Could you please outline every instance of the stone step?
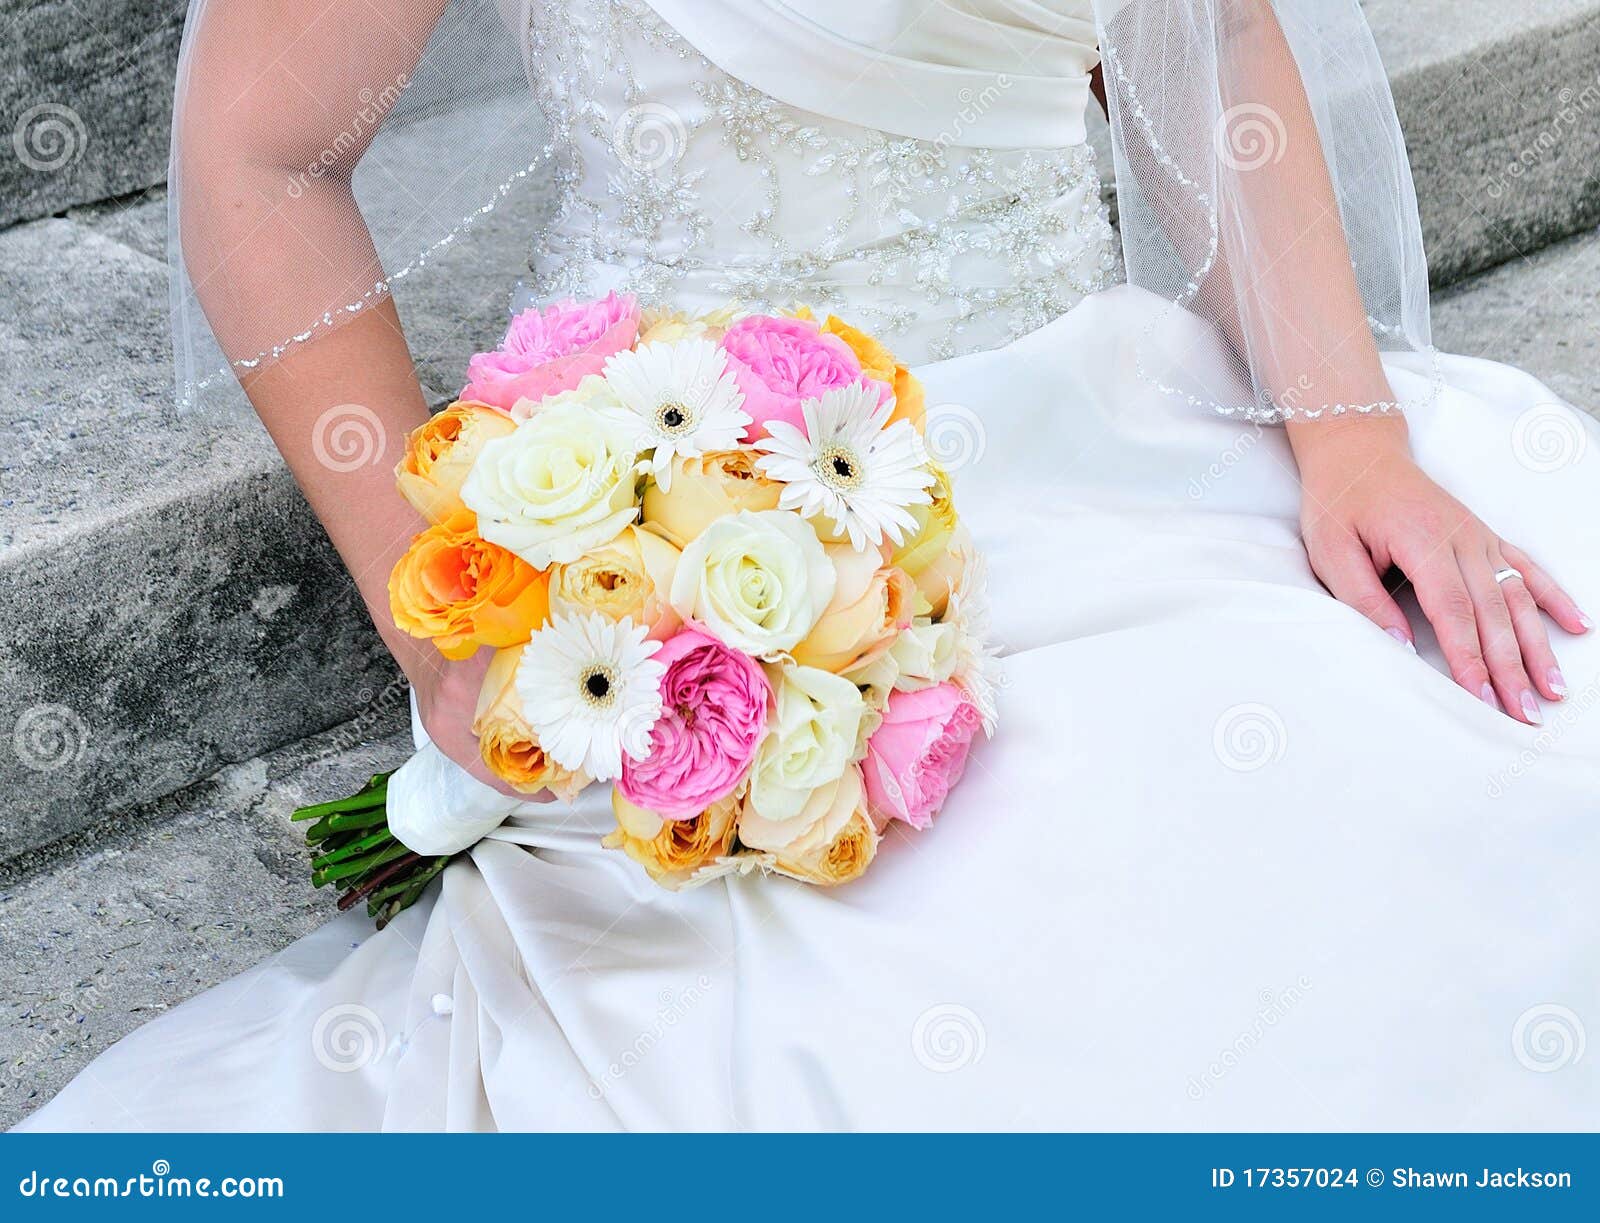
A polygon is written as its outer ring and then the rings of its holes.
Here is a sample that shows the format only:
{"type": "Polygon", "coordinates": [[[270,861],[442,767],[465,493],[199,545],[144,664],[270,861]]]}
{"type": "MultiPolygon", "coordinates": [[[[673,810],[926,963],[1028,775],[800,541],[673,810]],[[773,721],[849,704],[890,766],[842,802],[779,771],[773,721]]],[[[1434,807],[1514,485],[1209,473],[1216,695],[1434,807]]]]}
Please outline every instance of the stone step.
{"type": "Polygon", "coordinates": [[[1590,0],[1365,0],[1364,6],[1388,70],[1417,185],[1430,270],[1435,285],[1444,285],[1600,223],[1600,4],[1590,0]]]}
{"type": "Polygon", "coordinates": [[[210,779],[99,828],[91,844],[59,846],[48,858],[26,857],[0,867],[0,1053],[0,1131],[16,1124],[115,1040],[179,1002],[269,957],[333,916],[335,896],[309,884],[309,859],[300,830],[288,820],[294,807],[352,792],[375,772],[391,770],[406,758],[411,744],[393,715],[349,724],[220,771],[210,779]]]}
{"type": "Polygon", "coordinates": [[[1533,372],[1572,405],[1600,416],[1600,231],[1590,231],[1456,284],[1435,295],[1433,305],[1434,343],[1443,350],[1489,358],[1533,372]]]}
{"type": "MultiPolygon", "coordinates": [[[[163,200],[157,192],[0,231],[0,600],[0,784],[15,800],[0,810],[0,860],[76,832],[102,816],[152,801],[217,769],[403,698],[398,676],[347,576],[265,432],[247,408],[221,419],[179,415],[173,408],[163,200]]],[[[448,400],[475,345],[502,328],[509,290],[546,203],[538,184],[477,224],[474,239],[437,255],[430,281],[409,280],[401,307],[424,385],[436,404],[448,400]]],[[[415,138],[394,151],[394,166],[433,147],[426,118],[404,130],[415,138]]],[[[469,124],[501,131],[500,103],[488,103],[469,124]]]]}
{"type": "Polygon", "coordinates": [[[105,816],[173,791],[217,769],[401,698],[393,670],[336,558],[259,425],[223,431],[174,422],[168,351],[165,264],[80,222],[54,218],[0,233],[0,300],[10,304],[0,329],[5,447],[0,453],[0,763],[0,786],[11,799],[0,810],[0,860],[72,833],[105,816]]]}

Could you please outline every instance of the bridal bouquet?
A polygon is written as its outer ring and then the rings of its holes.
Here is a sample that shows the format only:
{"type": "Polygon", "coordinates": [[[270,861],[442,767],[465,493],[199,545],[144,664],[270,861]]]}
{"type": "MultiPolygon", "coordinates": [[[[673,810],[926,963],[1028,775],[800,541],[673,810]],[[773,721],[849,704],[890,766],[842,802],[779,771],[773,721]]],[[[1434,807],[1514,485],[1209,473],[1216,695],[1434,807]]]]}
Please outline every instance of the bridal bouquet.
{"type": "MultiPolygon", "coordinates": [[[[493,649],[472,729],[487,767],[518,793],[570,800],[593,782],[610,782],[616,829],[604,838],[669,889],[754,869],[830,886],[864,873],[890,820],[926,829],[960,776],[976,731],[992,732],[996,712],[981,563],[953,507],[950,481],[923,447],[923,390],[877,340],[832,316],[642,311],[630,296],[562,303],[517,314],[499,348],[473,357],[461,399],[413,432],[396,474],[400,493],[433,524],[417,536],[389,580],[394,622],[455,660],[493,649]]],[[[441,838],[437,812],[400,810],[393,783],[377,777],[362,795],[308,809],[318,882],[336,882],[383,920],[414,900],[430,877],[519,806],[478,782],[482,806],[441,838]]]]}

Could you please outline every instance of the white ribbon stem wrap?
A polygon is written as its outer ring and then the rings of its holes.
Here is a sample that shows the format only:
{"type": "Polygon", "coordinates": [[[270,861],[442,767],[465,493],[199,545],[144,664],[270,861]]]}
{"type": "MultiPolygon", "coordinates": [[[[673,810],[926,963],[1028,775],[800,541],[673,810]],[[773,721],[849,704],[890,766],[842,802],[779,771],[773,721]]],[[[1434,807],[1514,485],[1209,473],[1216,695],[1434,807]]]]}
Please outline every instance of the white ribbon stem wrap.
{"type": "Polygon", "coordinates": [[[469,774],[434,745],[423,729],[413,695],[411,704],[413,737],[418,751],[389,778],[386,807],[389,830],[406,847],[423,856],[449,856],[470,848],[526,804],[523,800],[503,794],[469,774]]]}

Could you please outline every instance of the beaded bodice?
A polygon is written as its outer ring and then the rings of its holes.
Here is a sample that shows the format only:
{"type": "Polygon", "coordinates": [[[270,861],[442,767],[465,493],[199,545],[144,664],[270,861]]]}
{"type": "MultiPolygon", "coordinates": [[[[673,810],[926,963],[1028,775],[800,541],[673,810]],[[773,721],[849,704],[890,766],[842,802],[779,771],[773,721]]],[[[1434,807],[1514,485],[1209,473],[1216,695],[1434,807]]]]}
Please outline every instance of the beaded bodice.
{"type": "MultiPolygon", "coordinates": [[[[906,360],[920,361],[996,346],[1047,323],[1101,285],[1112,267],[1111,240],[1091,149],[1085,142],[1054,149],[989,149],[962,145],[963,113],[950,114],[948,130],[935,140],[900,137],[791,107],[720,70],[639,0],[533,0],[529,12],[529,53],[538,101],[545,115],[557,207],[535,246],[533,290],[541,297],[629,288],[648,302],[707,308],[733,299],[753,307],[779,308],[802,302],[839,313],[877,332],[906,360]]],[[[1003,84],[962,100],[972,115],[1005,103],[1003,84]]]]}

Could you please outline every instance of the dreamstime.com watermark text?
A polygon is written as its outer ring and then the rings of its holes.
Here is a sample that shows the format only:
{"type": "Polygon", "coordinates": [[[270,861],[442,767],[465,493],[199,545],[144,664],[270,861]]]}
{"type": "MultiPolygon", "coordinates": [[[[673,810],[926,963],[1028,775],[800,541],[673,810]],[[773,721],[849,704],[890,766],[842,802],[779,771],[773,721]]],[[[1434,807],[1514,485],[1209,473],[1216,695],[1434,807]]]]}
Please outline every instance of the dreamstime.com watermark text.
{"type": "Polygon", "coordinates": [[[25,1199],[100,1198],[105,1199],[162,1199],[195,1198],[218,1199],[259,1198],[282,1199],[287,1195],[282,1177],[230,1176],[218,1178],[172,1176],[170,1164],[166,1159],[156,1159],[149,1172],[127,1177],[58,1176],[35,1169],[18,1182],[18,1194],[25,1199]]]}

